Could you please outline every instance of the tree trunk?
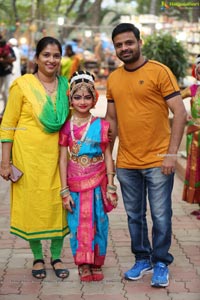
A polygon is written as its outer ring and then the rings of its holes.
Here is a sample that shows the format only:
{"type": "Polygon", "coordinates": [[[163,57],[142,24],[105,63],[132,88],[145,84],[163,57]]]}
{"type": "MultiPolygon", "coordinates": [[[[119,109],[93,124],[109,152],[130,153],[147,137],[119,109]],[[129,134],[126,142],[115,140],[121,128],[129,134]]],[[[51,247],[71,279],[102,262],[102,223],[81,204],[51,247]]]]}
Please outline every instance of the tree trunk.
{"type": "Polygon", "coordinates": [[[92,26],[99,26],[101,21],[101,8],[102,0],[96,0],[91,7],[89,11],[89,15],[90,17],[88,21],[88,24],[92,26]]]}
{"type": "Polygon", "coordinates": [[[150,14],[156,15],[156,10],[157,0],[151,0],[150,10],[150,14]]]}

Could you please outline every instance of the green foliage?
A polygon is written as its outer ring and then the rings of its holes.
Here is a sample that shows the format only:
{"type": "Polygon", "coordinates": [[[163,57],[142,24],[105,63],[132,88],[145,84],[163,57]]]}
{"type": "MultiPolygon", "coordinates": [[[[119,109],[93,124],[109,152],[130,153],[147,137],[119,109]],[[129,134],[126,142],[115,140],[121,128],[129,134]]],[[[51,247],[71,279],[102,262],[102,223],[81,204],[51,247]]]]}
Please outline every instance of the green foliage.
{"type": "Polygon", "coordinates": [[[140,14],[148,14],[150,11],[150,0],[138,0],[137,3],[137,12],[140,14]]]}
{"type": "Polygon", "coordinates": [[[167,33],[161,34],[156,34],[156,33],[152,35],[147,37],[144,41],[144,45],[142,51],[144,56],[145,56],[149,59],[156,60],[168,66],[172,71],[176,77],[178,81],[183,78],[186,74],[188,65],[188,54],[186,50],[183,45],[179,42],[171,35],[167,33]]]}

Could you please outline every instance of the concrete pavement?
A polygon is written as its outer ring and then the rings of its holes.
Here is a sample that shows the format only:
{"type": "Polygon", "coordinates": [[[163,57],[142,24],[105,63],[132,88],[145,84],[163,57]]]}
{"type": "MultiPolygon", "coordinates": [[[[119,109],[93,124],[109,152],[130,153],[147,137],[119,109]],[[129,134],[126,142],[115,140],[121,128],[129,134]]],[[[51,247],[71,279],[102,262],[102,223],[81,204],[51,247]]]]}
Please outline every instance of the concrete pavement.
{"type": "MultiPolygon", "coordinates": [[[[133,265],[134,259],[130,249],[130,240],[127,225],[127,220],[120,192],[119,206],[109,214],[110,221],[110,225],[107,256],[103,270],[105,278],[102,282],[94,282],[86,283],[80,282],[76,266],[74,265],[69,243],[69,238],[66,236],[62,258],[64,263],[70,271],[70,275],[67,279],[63,280],[58,279],[55,275],[50,264],[49,241],[44,241],[45,257],[47,273],[47,277],[43,280],[38,280],[32,277],[31,272],[33,258],[27,242],[9,233],[9,195],[10,183],[4,181],[0,177],[0,300],[62,300],[66,299],[73,300],[77,300],[81,299],[86,300],[102,300],[106,299],[111,300],[194,300],[200,300],[200,221],[190,214],[191,211],[199,207],[196,205],[191,205],[181,201],[183,183],[179,176],[176,174],[173,195],[173,232],[171,252],[174,256],[174,261],[170,268],[170,286],[160,289],[150,287],[151,274],[146,275],[141,279],[135,282],[124,280],[123,273],[133,265]]],[[[104,97],[100,97],[98,105],[93,113],[103,115],[106,107],[104,97]]],[[[148,223],[151,227],[151,221],[148,209],[148,223]]],[[[184,160],[182,164],[184,170],[184,160]]]]}

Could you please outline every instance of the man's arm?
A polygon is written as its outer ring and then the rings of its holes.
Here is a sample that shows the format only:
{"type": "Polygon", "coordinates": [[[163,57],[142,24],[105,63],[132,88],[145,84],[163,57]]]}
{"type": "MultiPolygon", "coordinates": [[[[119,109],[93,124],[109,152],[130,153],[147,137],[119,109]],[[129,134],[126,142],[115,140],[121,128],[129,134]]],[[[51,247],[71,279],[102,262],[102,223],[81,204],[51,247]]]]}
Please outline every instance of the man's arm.
{"type": "Polygon", "coordinates": [[[107,110],[105,118],[110,124],[110,128],[111,132],[112,140],[110,144],[111,148],[111,152],[113,149],[116,137],[118,133],[118,125],[116,112],[115,105],[113,101],[108,101],[107,110]]]}
{"type": "Polygon", "coordinates": [[[178,150],[181,142],[186,122],[187,113],[184,106],[182,98],[178,95],[170,99],[166,102],[169,108],[172,112],[174,114],[171,132],[171,136],[167,154],[164,159],[163,161],[162,168],[162,172],[167,175],[172,173],[175,169],[175,165],[176,163],[178,150]]]}

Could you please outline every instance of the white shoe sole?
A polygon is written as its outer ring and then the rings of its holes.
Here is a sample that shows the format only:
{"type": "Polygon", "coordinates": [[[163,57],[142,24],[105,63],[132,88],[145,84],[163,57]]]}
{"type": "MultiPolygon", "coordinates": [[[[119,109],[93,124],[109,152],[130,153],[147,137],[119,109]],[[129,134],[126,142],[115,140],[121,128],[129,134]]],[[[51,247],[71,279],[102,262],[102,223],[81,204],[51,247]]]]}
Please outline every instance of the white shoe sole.
{"type": "Polygon", "coordinates": [[[143,277],[145,274],[152,273],[153,269],[153,268],[149,269],[145,269],[142,271],[141,272],[139,276],[137,277],[132,277],[124,275],[125,280],[126,279],[132,280],[134,280],[132,281],[137,280],[143,277]]]}
{"type": "Polygon", "coordinates": [[[167,282],[165,283],[155,283],[151,282],[151,286],[154,287],[167,287],[169,284],[169,280],[167,277],[167,282]]]}

